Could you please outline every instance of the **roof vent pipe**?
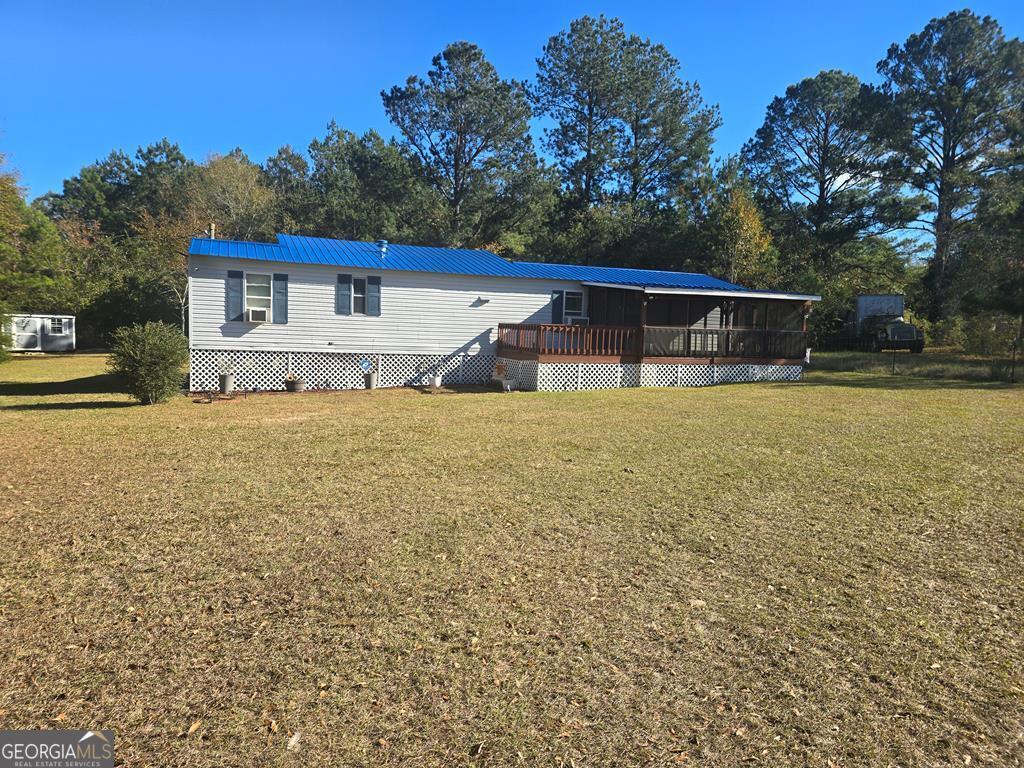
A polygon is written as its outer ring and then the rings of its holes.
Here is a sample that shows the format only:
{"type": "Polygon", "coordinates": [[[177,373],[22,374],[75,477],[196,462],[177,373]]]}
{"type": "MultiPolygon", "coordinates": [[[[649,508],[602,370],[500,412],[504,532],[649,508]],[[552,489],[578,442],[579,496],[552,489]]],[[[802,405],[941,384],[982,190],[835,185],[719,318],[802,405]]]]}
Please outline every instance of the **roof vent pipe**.
{"type": "Polygon", "coordinates": [[[378,247],[380,252],[381,258],[387,257],[386,256],[388,245],[388,241],[383,239],[376,241],[378,247]]]}

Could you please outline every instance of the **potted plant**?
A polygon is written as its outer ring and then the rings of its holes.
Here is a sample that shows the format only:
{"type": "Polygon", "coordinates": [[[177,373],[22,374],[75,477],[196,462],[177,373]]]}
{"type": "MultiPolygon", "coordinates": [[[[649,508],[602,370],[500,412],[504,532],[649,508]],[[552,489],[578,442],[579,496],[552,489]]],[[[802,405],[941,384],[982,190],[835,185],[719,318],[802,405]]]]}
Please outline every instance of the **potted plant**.
{"type": "Polygon", "coordinates": [[[231,361],[225,358],[218,359],[219,383],[219,390],[222,395],[230,395],[233,391],[235,387],[235,364],[231,361]]]}
{"type": "Polygon", "coordinates": [[[440,388],[442,385],[442,373],[432,373],[427,376],[428,385],[433,388],[440,388]]]}
{"type": "Polygon", "coordinates": [[[293,372],[289,371],[286,375],[284,381],[286,390],[290,392],[303,392],[306,388],[306,384],[305,380],[295,375],[293,372]]]}

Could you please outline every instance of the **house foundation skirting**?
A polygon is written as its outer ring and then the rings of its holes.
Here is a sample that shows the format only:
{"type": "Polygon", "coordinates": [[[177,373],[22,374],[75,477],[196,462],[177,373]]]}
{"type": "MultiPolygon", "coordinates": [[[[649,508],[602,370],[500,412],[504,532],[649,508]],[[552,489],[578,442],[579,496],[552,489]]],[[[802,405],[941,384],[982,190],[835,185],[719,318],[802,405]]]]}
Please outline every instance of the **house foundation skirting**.
{"type": "Polygon", "coordinates": [[[550,362],[499,357],[491,353],[436,355],[383,353],[254,351],[249,350],[190,349],[190,391],[210,391],[219,388],[219,375],[223,370],[235,373],[235,389],[251,391],[284,390],[285,375],[290,372],[305,380],[308,389],[358,389],[364,387],[363,360],[377,360],[379,387],[416,386],[426,384],[428,376],[440,373],[444,384],[486,384],[491,381],[496,361],[505,364],[507,378],[515,379],[519,389],[531,391],[559,391],[641,387],[710,386],[714,384],[763,381],[795,381],[801,379],[803,366],[797,363],[744,363],[550,362]]]}
{"type": "Polygon", "coordinates": [[[767,381],[795,381],[801,379],[803,366],[797,363],[685,363],[556,363],[500,357],[496,360],[506,366],[506,377],[516,379],[519,388],[532,391],[588,390],[629,387],[709,386],[724,383],[767,381]]]}
{"type": "Polygon", "coordinates": [[[355,389],[364,387],[364,373],[361,363],[367,360],[377,360],[379,387],[412,386],[426,384],[428,376],[440,373],[444,384],[486,384],[491,380],[496,359],[493,353],[466,353],[443,355],[376,353],[229,350],[192,348],[190,352],[189,389],[196,392],[216,390],[219,386],[219,373],[230,370],[235,376],[235,389],[248,391],[283,390],[286,373],[291,372],[303,379],[309,389],[355,389]]]}

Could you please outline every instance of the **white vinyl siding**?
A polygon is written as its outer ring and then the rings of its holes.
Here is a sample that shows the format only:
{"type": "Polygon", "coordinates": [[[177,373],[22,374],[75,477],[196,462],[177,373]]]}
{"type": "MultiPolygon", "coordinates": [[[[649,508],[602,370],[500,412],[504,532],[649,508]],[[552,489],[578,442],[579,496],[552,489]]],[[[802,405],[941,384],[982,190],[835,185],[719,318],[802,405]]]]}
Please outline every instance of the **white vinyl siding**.
{"type": "Polygon", "coordinates": [[[499,323],[550,322],[552,290],[582,290],[581,284],[567,281],[459,275],[402,271],[363,270],[306,264],[258,262],[216,257],[190,256],[190,341],[192,348],[300,351],[435,354],[493,351],[499,323]],[[252,324],[224,321],[226,271],[255,269],[268,273],[287,273],[289,284],[289,315],[287,324],[252,324]],[[339,271],[353,276],[353,282],[377,275],[381,277],[382,316],[335,314],[335,293],[339,271]]]}

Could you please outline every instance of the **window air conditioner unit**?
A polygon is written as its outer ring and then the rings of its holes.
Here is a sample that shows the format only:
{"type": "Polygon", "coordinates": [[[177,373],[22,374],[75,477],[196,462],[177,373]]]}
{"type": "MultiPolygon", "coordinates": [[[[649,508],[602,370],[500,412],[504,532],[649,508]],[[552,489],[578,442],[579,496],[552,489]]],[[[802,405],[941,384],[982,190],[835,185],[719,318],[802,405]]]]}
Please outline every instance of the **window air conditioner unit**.
{"type": "Polygon", "coordinates": [[[567,322],[571,325],[589,325],[589,318],[585,317],[570,317],[567,322]]]}
{"type": "Polygon", "coordinates": [[[264,308],[260,309],[254,308],[247,309],[247,320],[251,323],[264,323],[268,322],[268,310],[264,308]]]}

